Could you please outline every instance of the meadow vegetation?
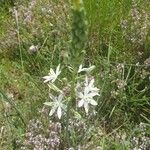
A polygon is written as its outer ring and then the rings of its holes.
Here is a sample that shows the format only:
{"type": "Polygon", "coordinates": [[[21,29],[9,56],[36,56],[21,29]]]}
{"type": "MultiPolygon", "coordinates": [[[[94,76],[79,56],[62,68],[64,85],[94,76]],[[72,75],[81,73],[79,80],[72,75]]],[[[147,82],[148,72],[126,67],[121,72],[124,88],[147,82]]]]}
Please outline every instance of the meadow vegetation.
{"type": "Polygon", "coordinates": [[[150,4],[149,0],[82,0],[42,0],[2,0],[0,3],[0,150],[150,150],[150,4]]]}

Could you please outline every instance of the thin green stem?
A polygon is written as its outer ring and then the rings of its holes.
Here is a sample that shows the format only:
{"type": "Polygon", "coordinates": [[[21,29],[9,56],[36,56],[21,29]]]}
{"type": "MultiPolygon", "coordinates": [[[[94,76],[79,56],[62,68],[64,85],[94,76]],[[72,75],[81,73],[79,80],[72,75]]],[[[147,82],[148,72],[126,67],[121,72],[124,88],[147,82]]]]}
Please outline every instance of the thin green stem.
{"type": "Polygon", "coordinates": [[[22,69],[23,72],[24,70],[24,66],[23,62],[22,49],[21,45],[20,32],[19,23],[18,18],[18,14],[16,9],[15,11],[15,16],[17,28],[17,36],[19,45],[20,57],[22,69]]]}

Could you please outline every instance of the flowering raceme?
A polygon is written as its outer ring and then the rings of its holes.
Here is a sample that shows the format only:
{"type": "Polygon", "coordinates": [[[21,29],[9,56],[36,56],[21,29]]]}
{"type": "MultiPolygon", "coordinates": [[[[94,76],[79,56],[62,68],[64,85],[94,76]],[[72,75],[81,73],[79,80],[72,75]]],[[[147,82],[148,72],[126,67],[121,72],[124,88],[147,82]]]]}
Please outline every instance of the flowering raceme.
{"type": "MultiPolygon", "coordinates": [[[[77,72],[77,76],[79,75],[81,77],[77,78],[75,77],[73,78],[77,79],[77,84],[75,88],[70,86],[69,93],[66,94],[64,90],[65,89],[64,87],[62,91],[60,88],[61,87],[61,83],[63,83],[64,82],[60,82],[59,87],[59,89],[54,83],[58,76],[61,72],[60,69],[60,65],[58,65],[55,73],[53,69],[50,69],[50,72],[48,76],[42,77],[45,79],[44,83],[47,83],[48,81],[49,92],[49,96],[52,101],[48,102],[46,102],[43,104],[50,106],[51,108],[49,115],[52,116],[55,112],[59,119],[61,119],[63,112],[65,112],[68,104],[65,104],[66,102],[69,103],[69,100],[73,100],[74,98],[78,100],[78,107],[84,107],[86,114],[88,114],[89,110],[89,104],[95,106],[97,105],[97,103],[95,99],[94,100],[95,96],[99,96],[99,89],[93,85],[95,81],[93,77],[88,74],[96,67],[94,65],[87,68],[83,68],[81,64],[77,72]],[[82,74],[81,76],[78,74],[81,72],[85,72],[85,75],[82,74]],[[58,93],[57,95],[59,96],[53,96],[52,93],[58,93]],[[74,96],[72,97],[71,93],[74,93],[75,97],[74,96]],[[67,101],[64,100],[64,96],[66,100],[67,98],[67,101]],[[84,81],[82,77],[86,77],[84,79],[84,81]],[[80,82],[78,80],[79,78],[80,82]],[[75,90],[75,94],[74,92],[75,90]]],[[[67,83],[68,85],[71,83],[67,83]]],[[[60,79],[59,81],[61,81],[60,79]]],[[[72,82],[71,80],[70,82],[72,82]]]]}

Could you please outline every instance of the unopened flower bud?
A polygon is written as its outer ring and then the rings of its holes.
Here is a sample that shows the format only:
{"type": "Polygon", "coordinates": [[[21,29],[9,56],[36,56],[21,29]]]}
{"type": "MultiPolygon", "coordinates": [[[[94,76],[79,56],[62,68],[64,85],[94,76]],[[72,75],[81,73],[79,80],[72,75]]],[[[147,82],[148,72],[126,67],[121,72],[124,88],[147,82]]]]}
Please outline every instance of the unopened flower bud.
{"type": "Polygon", "coordinates": [[[31,45],[33,46],[30,46],[28,50],[30,52],[28,53],[33,53],[37,52],[38,48],[38,46],[37,46],[31,45]]]}

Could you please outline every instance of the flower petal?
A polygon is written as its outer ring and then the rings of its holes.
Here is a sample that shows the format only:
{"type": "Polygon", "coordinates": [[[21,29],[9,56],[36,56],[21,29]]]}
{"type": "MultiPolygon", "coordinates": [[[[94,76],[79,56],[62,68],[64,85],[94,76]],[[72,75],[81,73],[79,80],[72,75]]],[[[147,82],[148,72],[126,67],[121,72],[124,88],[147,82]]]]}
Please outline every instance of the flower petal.
{"type": "Polygon", "coordinates": [[[55,73],[53,69],[51,67],[49,75],[55,75],[55,73]]]}
{"type": "Polygon", "coordinates": [[[96,106],[97,104],[97,102],[93,99],[91,99],[90,102],[90,104],[96,106]]]}
{"type": "Polygon", "coordinates": [[[45,83],[51,80],[53,78],[49,76],[45,76],[41,78],[45,79],[44,83],[45,83]]]}
{"type": "Polygon", "coordinates": [[[79,74],[82,70],[82,63],[79,67],[78,72],[79,74]]]}
{"type": "Polygon", "coordinates": [[[79,73],[84,71],[88,73],[92,71],[95,67],[94,65],[93,65],[88,68],[82,68],[82,63],[79,67],[78,72],[79,73]]]}
{"type": "Polygon", "coordinates": [[[95,69],[95,65],[90,66],[87,70],[87,72],[90,72],[95,69]]]}
{"type": "Polygon", "coordinates": [[[97,92],[91,92],[93,93],[89,93],[88,96],[89,97],[93,97],[99,95],[97,92]]]}
{"type": "Polygon", "coordinates": [[[89,107],[87,102],[85,103],[84,104],[84,108],[86,113],[88,114],[89,107]]]}
{"type": "Polygon", "coordinates": [[[80,92],[76,93],[79,94],[77,96],[81,99],[82,99],[84,95],[82,95],[84,94],[80,92]]]}
{"type": "Polygon", "coordinates": [[[52,106],[52,102],[45,102],[44,105],[51,106],[52,106]]]}
{"type": "Polygon", "coordinates": [[[84,103],[84,100],[82,98],[78,103],[78,107],[82,107],[84,103]]]}
{"type": "Polygon", "coordinates": [[[62,112],[61,107],[58,107],[57,111],[57,115],[59,119],[61,118],[62,114],[62,112]]]}
{"type": "Polygon", "coordinates": [[[94,87],[93,83],[94,85],[94,78],[90,81],[89,86],[90,87],[94,87]]]}
{"type": "Polygon", "coordinates": [[[52,116],[54,113],[56,109],[56,107],[52,107],[51,112],[50,110],[49,116],[52,116]]]}
{"type": "Polygon", "coordinates": [[[54,77],[53,78],[51,81],[53,84],[57,78],[56,76],[54,77]]]}
{"type": "Polygon", "coordinates": [[[50,100],[51,98],[54,102],[56,99],[57,98],[50,93],[49,94],[50,100]]]}
{"type": "Polygon", "coordinates": [[[64,96],[62,93],[58,96],[58,101],[61,102],[64,96]]]}
{"type": "Polygon", "coordinates": [[[60,64],[59,64],[56,69],[56,74],[57,76],[61,73],[60,68],[60,64]]]}

